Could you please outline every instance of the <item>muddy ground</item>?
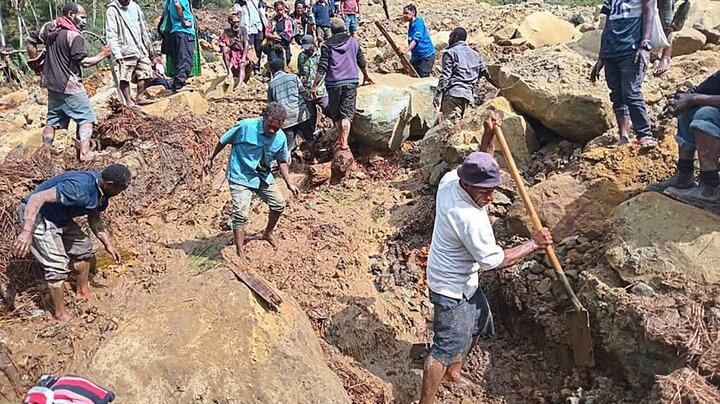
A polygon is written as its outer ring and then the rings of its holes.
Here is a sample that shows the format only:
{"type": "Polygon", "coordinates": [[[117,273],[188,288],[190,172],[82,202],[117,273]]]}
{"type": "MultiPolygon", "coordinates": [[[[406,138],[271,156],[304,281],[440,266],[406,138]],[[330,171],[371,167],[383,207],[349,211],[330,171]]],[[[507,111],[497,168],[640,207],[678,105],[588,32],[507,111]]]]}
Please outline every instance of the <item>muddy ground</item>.
{"type": "MultiPolygon", "coordinates": [[[[432,312],[424,279],[424,265],[432,231],[434,189],[423,181],[418,167],[420,143],[410,141],[396,154],[376,154],[357,145],[358,162],[353,174],[341,184],[305,187],[299,197],[291,199],[277,230],[278,250],[258,240],[247,244],[253,271],[297,302],[317,333],[327,365],[339,376],[348,395],[357,403],[409,403],[419,397],[421,345],[430,343],[432,312]]],[[[179,311],[196,299],[211,300],[242,284],[231,283],[181,301],[170,294],[191,279],[200,279],[213,271],[224,271],[222,253],[232,242],[226,226],[229,196],[223,181],[224,154],[218,158],[214,174],[202,177],[200,163],[216,138],[241,118],[258,116],[263,104],[248,97],[262,97],[264,85],[253,80],[244,94],[230,94],[211,100],[205,117],[177,110],[182,119],[166,121],[153,119],[145,137],[132,133],[141,124],[132,118],[114,120],[106,117],[113,109],[101,103],[107,133],[116,135],[119,127],[127,129],[126,138],[106,137],[114,152],[97,166],[121,157],[136,171],[147,173],[132,194],[114,204],[109,213],[125,261],[115,266],[106,254],[100,253],[92,284],[98,299],[91,303],[76,303],[66,295],[77,320],[69,326],[59,327],[51,320],[37,268],[30,261],[21,263],[22,274],[6,272],[5,276],[18,278],[23,287],[14,298],[15,306],[0,315],[0,341],[7,346],[22,389],[28,387],[44,373],[88,372],[96,354],[119,327],[143,315],[143,307],[155,307],[160,300],[179,311]],[[184,127],[170,138],[167,128],[184,127]]],[[[537,285],[552,277],[540,256],[506,271],[484,274],[481,281],[496,315],[497,337],[481,341],[472,352],[464,371],[479,385],[467,391],[444,385],[438,396],[444,403],[580,403],[701,402],[718,390],[692,371],[669,377],[670,392],[656,388],[654,375],[665,375],[688,364],[693,368],[712,361],[714,353],[700,357],[691,350],[718,344],[717,289],[670,285],[664,307],[678,307],[678,318],[673,339],[661,340],[670,333],[639,335],[633,324],[664,316],[651,305],[576,279],[585,271],[617,289],[628,285],[602,260],[604,234],[588,232],[561,244],[559,251],[586,303],[592,299],[594,332],[601,326],[612,331],[617,323],[628,333],[597,333],[597,367],[591,370],[574,368],[566,338],[562,303],[554,293],[540,292],[537,285]],[[653,369],[645,374],[617,357],[621,346],[642,346],[641,351],[674,359],[667,369],[653,369]],[[688,326],[708,332],[708,337],[690,348],[685,330],[688,326]],[[706,310],[698,322],[697,312],[684,312],[694,298],[706,310]],[[688,393],[687,385],[702,385],[711,392],[703,395],[688,393]],[[673,387],[683,399],[695,396],[695,401],[674,401],[673,387]],[[627,308],[645,305],[647,317],[627,308]]],[[[612,153],[600,147],[578,153],[583,147],[554,139],[536,154],[527,176],[531,185],[562,171],[593,185],[589,193],[614,206],[638,193],[647,182],[667,176],[672,167],[674,151],[670,135],[658,151],[643,156],[629,148],[612,153]]],[[[43,169],[15,177],[24,166],[10,165],[11,156],[26,164],[32,150],[13,150],[3,165],[3,195],[12,195],[15,201],[42,178],[64,169],[83,168],[72,161],[72,137],[66,133],[58,138],[61,156],[37,155],[33,161],[43,169]]],[[[471,12],[494,17],[479,20],[473,30],[491,32],[543,6],[535,4],[489,12],[486,5],[471,4],[471,12]]],[[[428,1],[426,21],[432,29],[451,29],[468,11],[462,4],[444,8],[428,1]]],[[[37,127],[28,116],[28,110],[43,104],[43,93],[33,88],[28,100],[3,112],[7,121],[24,116],[24,137],[36,136],[37,127]]],[[[522,240],[505,229],[508,204],[498,204],[493,210],[500,243],[509,247],[522,240]]],[[[268,208],[257,200],[253,208],[251,232],[263,229],[268,208]]],[[[394,71],[398,64],[378,58],[372,62],[373,71],[394,71]]],[[[486,57],[499,59],[520,50],[492,47],[486,57]]],[[[552,8],[554,13],[568,19],[589,9],[552,8]]],[[[0,401],[8,401],[13,387],[0,379],[0,401]]],[[[365,45],[377,41],[376,33],[366,29],[359,35],[365,45]]],[[[304,166],[295,165],[293,175],[297,184],[304,182],[304,166]]],[[[396,20],[390,30],[399,35],[403,27],[396,20]]],[[[381,8],[372,4],[368,15],[379,15],[381,8]]],[[[92,87],[102,94],[102,83],[92,87]]],[[[2,211],[8,221],[12,210],[2,211]]],[[[390,11],[399,15],[399,5],[390,11]]]]}

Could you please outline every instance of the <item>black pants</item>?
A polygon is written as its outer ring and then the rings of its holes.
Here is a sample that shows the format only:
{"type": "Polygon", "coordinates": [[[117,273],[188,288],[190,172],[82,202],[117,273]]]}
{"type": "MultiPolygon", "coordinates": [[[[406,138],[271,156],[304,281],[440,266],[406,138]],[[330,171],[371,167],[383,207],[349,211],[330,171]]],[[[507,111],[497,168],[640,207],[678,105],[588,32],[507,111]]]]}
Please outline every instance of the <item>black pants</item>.
{"type": "Polygon", "coordinates": [[[147,87],[158,86],[162,86],[167,90],[171,90],[172,88],[172,84],[170,81],[163,77],[153,77],[149,82],[147,86],[147,87]]]}
{"type": "Polygon", "coordinates": [[[289,47],[276,47],[272,49],[267,49],[268,61],[269,61],[275,58],[280,58],[281,60],[284,56],[284,59],[286,66],[289,65],[291,58],[291,51],[289,47]]]}
{"type": "Polygon", "coordinates": [[[258,68],[262,65],[261,61],[262,55],[262,42],[264,38],[264,35],[261,31],[256,34],[249,34],[249,42],[253,47],[255,51],[258,61],[256,68],[258,68]]]}
{"type": "Polygon", "coordinates": [[[434,63],[435,55],[422,59],[410,62],[411,64],[421,78],[425,78],[431,75],[434,63]]]}
{"type": "Polygon", "coordinates": [[[180,32],[175,32],[171,34],[171,43],[172,57],[175,64],[175,75],[172,84],[172,88],[176,90],[183,88],[192,70],[194,62],[195,44],[195,39],[194,35],[180,32]]]}

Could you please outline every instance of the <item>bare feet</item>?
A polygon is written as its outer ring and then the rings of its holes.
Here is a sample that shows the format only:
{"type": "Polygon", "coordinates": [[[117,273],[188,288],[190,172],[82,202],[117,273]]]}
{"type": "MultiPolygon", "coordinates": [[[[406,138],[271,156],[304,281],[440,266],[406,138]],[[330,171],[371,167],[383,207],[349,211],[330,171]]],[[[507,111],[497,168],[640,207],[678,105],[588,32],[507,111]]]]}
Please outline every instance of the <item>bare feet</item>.
{"type": "Polygon", "coordinates": [[[264,240],[268,242],[273,248],[277,248],[278,246],[275,238],[273,234],[271,233],[263,233],[262,238],[264,240]]]}
{"type": "Polygon", "coordinates": [[[91,161],[96,158],[102,156],[110,154],[107,152],[101,152],[91,151],[80,155],[79,160],[82,162],[87,162],[91,161]]]}
{"type": "Polygon", "coordinates": [[[136,104],[140,106],[143,106],[152,104],[156,101],[148,99],[144,97],[137,97],[136,100],[136,104]]]}
{"type": "Polygon", "coordinates": [[[470,387],[475,386],[475,383],[460,374],[454,375],[447,373],[445,376],[444,381],[452,383],[455,385],[462,388],[465,387],[470,387]]]}
{"type": "Polygon", "coordinates": [[[77,301],[91,301],[95,300],[95,296],[92,292],[88,291],[77,291],[75,297],[77,301]]]}
{"type": "Polygon", "coordinates": [[[613,149],[618,147],[622,145],[629,144],[630,140],[628,135],[623,135],[621,134],[617,140],[606,147],[613,149]]]}
{"type": "Polygon", "coordinates": [[[249,260],[243,250],[236,250],[237,260],[241,265],[247,265],[249,264],[249,260]]]}
{"type": "Polygon", "coordinates": [[[684,173],[680,172],[676,172],[674,175],[666,180],[649,184],[647,188],[648,191],[661,193],[667,189],[671,187],[682,189],[686,189],[694,187],[696,185],[692,174],[684,173]]]}
{"type": "Polygon", "coordinates": [[[660,76],[664,74],[669,69],[670,65],[670,57],[664,56],[660,59],[660,61],[654,72],[653,71],[654,76],[660,76]]]}
{"type": "Polygon", "coordinates": [[[64,325],[70,322],[73,318],[71,314],[66,311],[62,311],[64,312],[55,312],[53,316],[58,323],[58,324],[63,325],[64,325]]]}

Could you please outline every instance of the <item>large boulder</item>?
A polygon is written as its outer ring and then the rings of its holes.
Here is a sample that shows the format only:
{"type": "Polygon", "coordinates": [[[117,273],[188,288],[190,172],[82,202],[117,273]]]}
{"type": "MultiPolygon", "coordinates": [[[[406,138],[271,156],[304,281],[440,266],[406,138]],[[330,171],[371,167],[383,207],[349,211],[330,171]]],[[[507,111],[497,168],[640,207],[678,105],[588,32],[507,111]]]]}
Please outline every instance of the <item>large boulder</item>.
{"type": "Polygon", "coordinates": [[[712,0],[691,0],[689,6],[687,17],[683,28],[690,28],[698,24],[708,28],[716,28],[720,27],[720,1],[712,0]]]}
{"type": "MultiPolygon", "coordinates": [[[[583,183],[568,174],[558,174],[528,189],[531,199],[544,226],[550,229],[555,239],[559,241],[569,236],[591,232],[596,233],[602,232],[604,222],[615,206],[619,204],[623,196],[611,191],[606,182],[583,183]]],[[[511,206],[506,217],[506,225],[511,232],[528,236],[532,227],[527,213],[522,202],[518,200],[511,206]]]]}
{"type": "Polygon", "coordinates": [[[568,44],[568,47],[574,51],[592,60],[596,60],[600,51],[600,45],[602,30],[593,30],[585,32],[577,41],[568,44]]]}
{"type": "Polygon", "coordinates": [[[351,403],[341,381],[328,367],[317,337],[305,314],[286,296],[277,313],[271,312],[259,302],[253,292],[235,279],[229,270],[222,268],[204,272],[199,276],[182,276],[159,283],[154,304],[139,303],[126,309],[137,314],[124,319],[119,329],[98,350],[85,374],[120,394],[125,403],[185,403],[196,402],[249,403],[351,403]]]}
{"type": "Polygon", "coordinates": [[[543,46],[564,44],[579,38],[582,34],[569,22],[561,19],[549,12],[545,11],[533,13],[524,18],[518,27],[514,37],[525,38],[528,44],[534,48],[538,48],[543,46]]]}
{"type": "Polygon", "coordinates": [[[494,82],[502,89],[502,93],[512,104],[515,109],[538,120],[553,131],[571,141],[585,143],[607,132],[613,125],[614,117],[605,83],[591,84],[587,78],[593,63],[563,45],[556,47],[547,47],[528,52],[505,65],[491,65],[489,69],[494,82]]]}
{"type": "Polygon", "coordinates": [[[702,49],[705,45],[707,38],[702,32],[692,28],[685,28],[672,34],[672,56],[674,57],[693,53],[702,49]]]}
{"type": "Polygon", "coordinates": [[[209,104],[205,98],[197,91],[188,91],[175,94],[157,101],[152,104],[142,107],[142,112],[167,119],[173,119],[177,114],[178,108],[183,108],[198,114],[206,114],[209,109],[209,104]]]}
{"type": "Polygon", "coordinates": [[[449,39],[449,35],[452,31],[438,31],[436,32],[432,32],[430,36],[432,42],[435,48],[437,55],[440,55],[448,46],[449,39]]]}
{"type": "Polygon", "coordinates": [[[411,136],[422,137],[430,127],[434,125],[439,114],[433,104],[433,100],[438,79],[430,78],[419,79],[400,74],[388,74],[386,75],[373,75],[375,85],[358,87],[358,91],[355,116],[353,120],[351,132],[354,138],[373,148],[381,150],[398,150],[403,141],[411,136]]]}
{"type": "Polygon", "coordinates": [[[665,279],[682,277],[697,283],[711,284],[720,282],[720,217],[709,212],[675,201],[659,193],[643,193],[627,201],[615,209],[608,223],[606,233],[610,235],[605,255],[609,263],[618,273],[623,280],[629,283],[641,281],[653,285],[658,284],[665,279]]]}

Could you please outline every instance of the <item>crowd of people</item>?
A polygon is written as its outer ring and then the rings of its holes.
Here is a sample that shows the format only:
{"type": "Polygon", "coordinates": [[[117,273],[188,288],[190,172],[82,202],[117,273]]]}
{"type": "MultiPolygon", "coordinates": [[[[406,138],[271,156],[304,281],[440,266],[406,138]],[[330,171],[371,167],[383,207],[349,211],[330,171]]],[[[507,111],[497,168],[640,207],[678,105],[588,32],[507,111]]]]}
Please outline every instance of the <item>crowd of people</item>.
{"type": "MultiPolygon", "coordinates": [[[[203,167],[209,172],[217,156],[227,145],[231,146],[226,172],[232,204],[230,220],[236,251],[242,262],[250,262],[244,250],[253,194],[269,206],[268,226],[257,237],[277,247],[274,231],[287,203],[274,178],[278,172],[293,195],[300,193],[290,175],[291,154],[299,138],[311,144],[318,138],[316,126],[320,112],[333,121],[337,135],[337,151],[349,152],[349,139],[359,85],[373,84],[357,34],[361,13],[360,0],[318,0],[310,6],[298,0],[291,12],[283,1],[275,1],[271,17],[262,0],[237,0],[227,15],[228,26],[220,38],[228,82],[237,87],[261,70],[265,55],[269,72],[266,106],[261,117],[241,120],[221,137],[203,167]],[[301,46],[296,72],[288,71],[292,41],[301,46]]],[[[471,153],[459,168],[446,174],[438,184],[436,214],[427,267],[429,295],[434,307],[434,343],[424,366],[421,403],[433,403],[440,382],[470,383],[459,372],[468,353],[478,338],[494,334],[492,312],[478,282],[478,272],[510,266],[554,242],[548,228],[533,232],[528,242],[506,250],[497,245],[486,208],[502,181],[498,164],[494,158],[494,135],[503,120],[493,111],[484,122],[484,130],[478,151],[471,153]]],[[[160,26],[167,63],[163,65],[153,45],[141,8],[132,0],[112,0],[106,8],[106,45],[97,55],[88,57],[81,32],[86,22],[86,11],[77,3],[67,3],[60,17],[45,24],[34,41],[28,44],[31,57],[37,57],[39,43],[45,46],[42,86],[48,90],[48,116],[42,143],[51,146],[56,128],[67,128],[70,120],[77,122],[78,158],[86,162],[97,155],[89,146],[96,117],[82,83],[82,68],[92,66],[111,56],[120,68],[120,89],[128,106],[150,103],[144,92],[150,85],[162,85],[175,92],[189,90],[186,81],[197,67],[196,21],[189,0],[166,0],[160,26]],[[129,86],[134,83],[137,87],[134,99],[129,86]]],[[[14,245],[18,257],[31,252],[44,269],[57,321],[66,322],[71,318],[65,307],[63,283],[73,268],[77,281],[77,299],[90,298],[88,273],[95,264],[92,242],[74,220],[87,215],[90,228],[117,263],[122,258],[100,215],[113,197],[130,187],[131,173],[124,165],[112,164],[101,172],[68,172],[45,181],[22,200],[19,215],[22,230],[14,245]]],[[[602,10],[608,20],[603,30],[598,60],[589,75],[594,83],[604,68],[619,132],[613,148],[629,142],[632,128],[640,148],[649,149],[659,144],[651,129],[641,88],[654,46],[651,36],[655,10],[652,0],[606,0],[602,10]]],[[[663,192],[676,199],[720,213],[720,177],[717,166],[720,155],[720,70],[692,90],[677,93],[669,104],[670,112],[678,117],[677,143],[679,147],[676,173],[668,180],[649,185],[649,191],[663,192]],[[694,173],[696,153],[700,168],[697,184],[694,173]]],[[[442,55],[434,103],[445,119],[460,119],[474,103],[474,90],[480,78],[492,81],[481,56],[467,44],[467,30],[458,26],[449,35],[448,47],[442,55]]],[[[403,7],[403,18],[408,24],[406,53],[411,53],[410,63],[420,77],[432,76],[436,52],[428,31],[414,4],[403,7]]],[[[653,74],[662,75],[670,67],[670,53],[666,47],[653,74]]],[[[663,27],[671,33],[667,10],[663,5],[663,27]]]]}

